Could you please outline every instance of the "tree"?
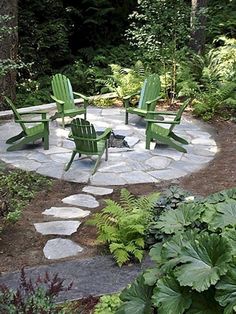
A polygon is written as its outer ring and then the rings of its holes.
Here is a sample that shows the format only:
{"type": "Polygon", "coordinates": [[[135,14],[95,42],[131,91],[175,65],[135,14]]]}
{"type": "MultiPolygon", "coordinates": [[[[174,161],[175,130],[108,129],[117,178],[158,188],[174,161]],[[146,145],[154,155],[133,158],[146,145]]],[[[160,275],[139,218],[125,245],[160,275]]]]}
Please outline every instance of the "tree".
{"type": "Polygon", "coordinates": [[[14,65],[17,57],[18,38],[17,31],[17,0],[0,0],[0,13],[1,11],[0,20],[0,39],[1,43],[0,48],[0,109],[4,109],[4,106],[2,102],[2,96],[7,95],[13,99],[15,98],[16,92],[16,70],[14,65]]]}
{"type": "Polygon", "coordinates": [[[207,0],[192,0],[191,21],[191,28],[192,30],[191,35],[190,46],[197,54],[201,54],[203,52],[205,44],[206,36],[206,30],[205,32],[206,24],[206,18],[207,0]]]}

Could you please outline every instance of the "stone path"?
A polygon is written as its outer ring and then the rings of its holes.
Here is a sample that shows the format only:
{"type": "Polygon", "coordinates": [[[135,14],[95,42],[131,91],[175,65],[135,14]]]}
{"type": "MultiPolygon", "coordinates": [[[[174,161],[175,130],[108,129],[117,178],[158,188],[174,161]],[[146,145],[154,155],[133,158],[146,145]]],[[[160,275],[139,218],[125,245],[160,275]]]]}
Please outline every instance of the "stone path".
{"type": "Polygon", "coordinates": [[[113,189],[104,188],[92,186],[87,186],[83,188],[84,194],[77,194],[69,196],[61,200],[66,204],[71,204],[75,207],[67,206],[69,207],[52,207],[43,211],[42,214],[49,218],[49,221],[40,223],[35,223],[34,226],[37,232],[41,233],[43,235],[55,235],[56,238],[48,240],[43,250],[44,255],[47,259],[51,259],[56,260],[77,255],[84,250],[80,245],[67,238],[61,238],[65,236],[69,236],[78,231],[78,229],[81,223],[78,219],[86,217],[90,214],[90,210],[86,210],[79,208],[81,207],[91,209],[93,209],[99,206],[99,203],[94,196],[87,194],[89,193],[95,195],[108,195],[112,193],[113,189]],[[57,219],[52,221],[52,217],[57,219]]]}
{"type": "Polygon", "coordinates": [[[15,135],[20,130],[18,125],[11,121],[5,122],[0,125],[0,159],[14,166],[25,170],[34,171],[44,175],[69,181],[101,186],[119,185],[139,183],[145,183],[158,182],[162,180],[174,179],[189,174],[206,166],[208,162],[212,160],[217,150],[216,144],[210,133],[205,130],[203,126],[193,119],[183,117],[182,125],[177,125],[175,129],[177,134],[188,140],[190,144],[185,146],[188,152],[187,154],[180,153],[163,145],[155,148],[155,142],[149,151],[145,149],[145,122],[136,115],[130,115],[129,125],[124,125],[124,110],[119,108],[107,109],[103,109],[88,107],[88,120],[94,124],[97,131],[101,131],[108,127],[112,127],[115,134],[126,136],[125,140],[130,146],[130,148],[109,148],[109,160],[106,162],[103,157],[96,173],[91,176],[91,171],[95,163],[96,157],[89,158],[85,156],[79,159],[78,155],[67,173],[63,170],[70,158],[74,143],[68,140],[69,129],[64,130],[54,122],[50,124],[50,150],[44,151],[41,144],[35,146],[30,144],[27,149],[14,152],[5,152],[8,145],[4,143],[9,137],[15,135]]]}

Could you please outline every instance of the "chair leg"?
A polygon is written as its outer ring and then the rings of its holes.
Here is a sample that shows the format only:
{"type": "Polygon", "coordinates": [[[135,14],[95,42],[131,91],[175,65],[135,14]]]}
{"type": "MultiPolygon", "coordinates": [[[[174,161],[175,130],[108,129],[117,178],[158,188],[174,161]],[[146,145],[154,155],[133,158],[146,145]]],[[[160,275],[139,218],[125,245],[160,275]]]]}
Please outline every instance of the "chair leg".
{"type": "Polygon", "coordinates": [[[63,113],[62,118],[62,126],[64,130],[65,128],[65,118],[63,113]]]}
{"type": "Polygon", "coordinates": [[[151,138],[148,136],[146,136],[146,147],[145,148],[149,150],[150,148],[151,138]]]}
{"type": "Polygon", "coordinates": [[[98,166],[101,160],[101,158],[103,154],[103,152],[99,155],[98,156],[98,157],[94,167],[92,171],[92,176],[96,171],[98,166]]]}
{"type": "Polygon", "coordinates": [[[44,123],[44,133],[43,140],[44,150],[48,150],[49,148],[49,126],[47,122],[45,125],[44,123]]]}
{"type": "Polygon", "coordinates": [[[84,120],[86,120],[87,115],[85,111],[84,116],[84,120]]]}
{"type": "Polygon", "coordinates": [[[185,139],[178,136],[173,132],[170,133],[171,138],[172,138],[177,141],[183,144],[186,144],[187,146],[188,143],[185,139]]]}
{"type": "Polygon", "coordinates": [[[128,112],[126,110],[125,117],[125,123],[127,126],[128,122],[128,112]]]}
{"type": "Polygon", "coordinates": [[[17,135],[10,138],[6,141],[6,144],[10,144],[13,143],[18,140],[25,136],[25,134],[23,131],[21,132],[17,135]]]}
{"type": "Polygon", "coordinates": [[[108,159],[108,140],[107,138],[105,145],[105,161],[109,160],[108,159]]]}
{"type": "Polygon", "coordinates": [[[66,171],[68,171],[74,159],[77,152],[75,151],[73,151],[71,157],[71,158],[68,164],[66,165],[65,170],[66,171]]]}

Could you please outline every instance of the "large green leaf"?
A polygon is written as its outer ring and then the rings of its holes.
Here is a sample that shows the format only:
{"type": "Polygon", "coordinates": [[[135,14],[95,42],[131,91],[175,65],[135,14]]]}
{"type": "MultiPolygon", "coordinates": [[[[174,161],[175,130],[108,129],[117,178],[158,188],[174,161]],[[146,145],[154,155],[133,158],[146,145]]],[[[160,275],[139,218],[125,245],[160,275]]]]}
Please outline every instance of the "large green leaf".
{"type": "Polygon", "coordinates": [[[186,314],[223,314],[223,309],[217,302],[214,297],[215,292],[213,288],[211,290],[211,288],[205,292],[200,293],[196,293],[196,292],[192,294],[192,304],[189,310],[186,311],[186,314]]]}
{"type": "Polygon", "coordinates": [[[201,206],[192,203],[188,204],[186,203],[181,205],[175,210],[170,210],[166,211],[160,216],[159,220],[156,224],[157,228],[158,228],[162,231],[167,234],[170,234],[175,233],[179,231],[183,231],[184,227],[187,226],[191,225],[191,223],[197,220],[200,216],[202,210],[203,210],[201,206]]]}
{"type": "Polygon", "coordinates": [[[141,275],[135,280],[129,288],[124,289],[120,296],[120,298],[123,302],[122,306],[120,308],[116,313],[117,314],[151,314],[152,312],[152,307],[151,298],[153,291],[153,287],[151,287],[145,284],[143,276],[141,275]]]}
{"type": "Polygon", "coordinates": [[[189,308],[191,304],[191,296],[188,289],[184,287],[180,287],[179,283],[176,280],[173,276],[166,276],[161,279],[157,281],[157,284],[153,294],[153,298],[152,298],[154,305],[156,305],[158,309],[158,313],[163,314],[169,314],[176,313],[181,314],[185,312],[185,310],[189,308]]]}
{"type": "Polygon", "coordinates": [[[230,251],[230,247],[227,240],[215,234],[210,235],[206,233],[198,235],[194,240],[192,240],[186,243],[182,250],[182,257],[180,258],[181,262],[186,264],[180,266],[176,269],[175,273],[179,282],[181,286],[189,286],[196,290],[200,292],[208,289],[212,284],[216,284],[220,277],[226,273],[228,269],[228,263],[232,258],[230,251]]]}
{"type": "Polygon", "coordinates": [[[233,189],[224,190],[213,194],[206,198],[205,200],[207,203],[216,204],[224,201],[231,198],[232,199],[236,199],[236,188],[231,188],[233,189]]]}
{"type": "Polygon", "coordinates": [[[209,221],[209,225],[214,229],[220,228],[223,229],[227,226],[235,226],[236,224],[236,200],[230,199],[226,201],[215,205],[216,207],[216,214],[212,217],[212,221],[209,221]]]}
{"type": "Polygon", "coordinates": [[[233,228],[225,228],[223,232],[221,233],[222,237],[226,238],[228,241],[228,242],[231,246],[231,251],[232,255],[236,256],[236,230],[235,228],[231,229],[233,228]]]}
{"type": "Polygon", "coordinates": [[[235,269],[230,269],[226,276],[223,276],[216,286],[217,291],[216,294],[216,299],[222,306],[226,307],[224,313],[227,314],[231,314],[236,312],[236,269],[234,268],[235,269]]]}

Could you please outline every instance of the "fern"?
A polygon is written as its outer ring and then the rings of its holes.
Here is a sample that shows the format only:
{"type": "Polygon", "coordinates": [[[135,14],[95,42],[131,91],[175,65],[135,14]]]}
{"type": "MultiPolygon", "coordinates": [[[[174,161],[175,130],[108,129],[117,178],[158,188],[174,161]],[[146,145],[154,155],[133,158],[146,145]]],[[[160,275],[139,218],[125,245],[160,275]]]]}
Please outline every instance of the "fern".
{"type": "Polygon", "coordinates": [[[96,213],[88,222],[88,223],[96,226],[99,233],[98,240],[108,244],[110,252],[113,254],[116,261],[119,266],[134,258],[141,261],[144,253],[144,240],[145,234],[149,221],[150,215],[159,194],[155,193],[148,196],[143,196],[138,198],[133,195],[126,189],[122,189],[120,196],[120,204],[110,199],[106,200],[106,206],[103,208],[101,213],[96,213]]]}

